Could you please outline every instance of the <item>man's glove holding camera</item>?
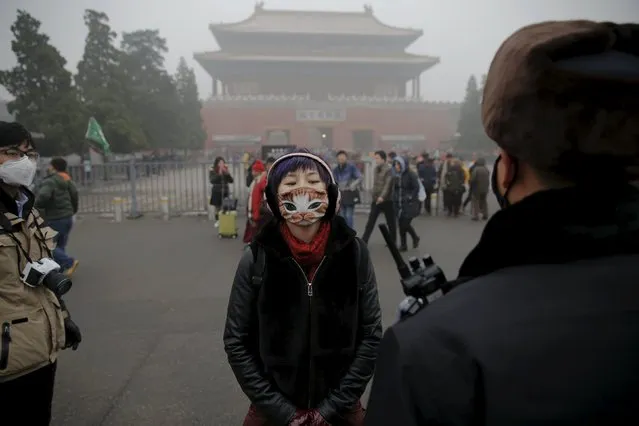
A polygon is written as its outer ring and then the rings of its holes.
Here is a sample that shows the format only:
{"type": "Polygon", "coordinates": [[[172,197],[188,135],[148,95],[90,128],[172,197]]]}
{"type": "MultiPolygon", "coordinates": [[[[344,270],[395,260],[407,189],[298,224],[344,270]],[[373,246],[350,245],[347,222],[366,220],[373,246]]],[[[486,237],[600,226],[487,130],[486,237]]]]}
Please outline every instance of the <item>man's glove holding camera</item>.
{"type": "Polygon", "coordinates": [[[64,349],[71,348],[75,351],[78,347],[82,340],[81,332],[78,326],[72,321],[70,317],[66,317],[64,321],[65,337],[65,344],[64,349]]]}

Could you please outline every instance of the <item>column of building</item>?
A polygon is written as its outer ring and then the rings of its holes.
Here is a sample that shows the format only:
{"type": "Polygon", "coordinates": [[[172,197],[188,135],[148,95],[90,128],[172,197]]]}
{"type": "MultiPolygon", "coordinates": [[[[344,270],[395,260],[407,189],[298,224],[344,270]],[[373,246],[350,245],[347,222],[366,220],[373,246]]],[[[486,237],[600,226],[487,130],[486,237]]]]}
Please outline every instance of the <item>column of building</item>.
{"type": "Polygon", "coordinates": [[[222,81],[216,78],[212,78],[212,94],[213,96],[222,95],[228,95],[229,93],[229,89],[227,84],[226,84],[222,81]]]}

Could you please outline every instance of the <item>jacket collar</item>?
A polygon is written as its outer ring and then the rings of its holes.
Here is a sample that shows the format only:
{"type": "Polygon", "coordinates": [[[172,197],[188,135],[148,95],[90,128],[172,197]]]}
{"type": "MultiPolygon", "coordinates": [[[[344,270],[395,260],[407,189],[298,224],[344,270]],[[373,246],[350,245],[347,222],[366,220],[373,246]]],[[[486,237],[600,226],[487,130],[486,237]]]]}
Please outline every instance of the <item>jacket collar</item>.
{"type": "MultiPolygon", "coordinates": [[[[14,198],[4,190],[0,186],[0,213],[10,213],[18,217],[18,207],[14,198]]],[[[35,196],[28,188],[24,187],[20,187],[20,191],[27,197],[27,200],[23,207],[22,212],[22,218],[27,218],[33,208],[35,201],[35,196]]]]}
{"type": "Polygon", "coordinates": [[[464,278],[482,276],[503,268],[521,265],[566,263],[583,259],[625,254],[639,253],[639,189],[628,184],[617,188],[609,187],[603,190],[572,188],[547,190],[532,195],[515,204],[497,212],[488,222],[477,245],[468,255],[460,268],[459,277],[464,278]]]}
{"type": "MultiPolygon", "coordinates": [[[[281,221],[276,218],[271,218],[262,228],[255,238],[255,243],[261,246],[268,252],[278,257],[283,258],[292,257],[292,253],[282,235],[279,228],[281,221]]],[[[326,256],[329,257],[337,253],[354,240],[356,233],[346,223],[343,218],[339,216],[335,216],[331,221],[331,228],[326,249],[326,256]]]]}

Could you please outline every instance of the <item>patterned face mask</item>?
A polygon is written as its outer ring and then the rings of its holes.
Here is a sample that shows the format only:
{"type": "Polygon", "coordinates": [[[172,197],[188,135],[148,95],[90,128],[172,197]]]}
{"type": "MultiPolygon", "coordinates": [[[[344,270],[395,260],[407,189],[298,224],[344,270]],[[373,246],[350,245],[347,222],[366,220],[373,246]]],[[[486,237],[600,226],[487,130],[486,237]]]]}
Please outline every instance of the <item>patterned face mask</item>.
{"type": "Polygon", "coordinates": [[[320,220],[326,213],[328,206],[328,196],[326,190],[322,190],[305,187],[298,187],[285,192],[278,193],[278,203],[280,212],[283,218],[292,224],[300,226],[308,226],[313,224],[320,220]]]}

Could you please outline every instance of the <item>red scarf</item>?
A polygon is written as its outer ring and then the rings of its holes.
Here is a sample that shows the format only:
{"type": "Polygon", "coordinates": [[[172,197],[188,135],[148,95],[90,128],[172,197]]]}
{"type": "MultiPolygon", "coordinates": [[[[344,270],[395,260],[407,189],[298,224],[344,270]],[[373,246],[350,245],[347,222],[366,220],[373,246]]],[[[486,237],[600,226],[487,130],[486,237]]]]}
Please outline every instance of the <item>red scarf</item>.
{"type": "Polygon", "coordinates": [[[282,222],[280,226],[281,234],[289,247],[295,260],[304,270],[309,280],[312,281],[316,271],[324,256],[330,232],[330,222],[322,221],[316,235],[315,235],[310,243],[303,242],[293,235],[286,223],[282,222]]]}

